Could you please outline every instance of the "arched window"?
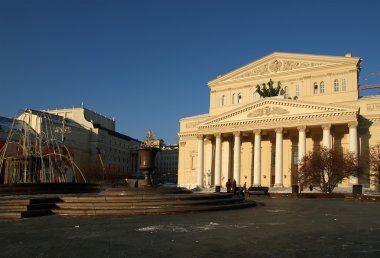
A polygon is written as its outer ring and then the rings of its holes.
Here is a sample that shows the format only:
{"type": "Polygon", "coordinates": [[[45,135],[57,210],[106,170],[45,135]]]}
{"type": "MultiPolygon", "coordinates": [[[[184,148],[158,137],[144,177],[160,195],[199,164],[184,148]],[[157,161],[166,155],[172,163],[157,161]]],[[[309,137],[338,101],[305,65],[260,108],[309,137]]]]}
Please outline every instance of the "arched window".
{"type": "Polygon", "coordinates": [[[224,106],[226,105],[226,96],[224,95],[222,95],[221,105],[224,106]]]}
{"type": "Polygon", "coordinates": [[[318,83],[316,82],[314,82],[313,89],[314,94],[318,94],[318,83]]]}
{"type": "Polygon", "coordinates": [[[342,79],[342,91],[346,91],[346,79],[342,79]]]}
{"type": "Polygon", "coordinates": [[[334,82],[334,92],[338,92],[339,90],[339,84],[338,79],[335,79],[334,82]]]}
{"type": "Polygon", "coordinates": [[[295,93],[298,98],[300,94],[300,89],[299,85],[296,85],[296,93],[295,93]]]}
{"type": "Polygon", "coordinates": [[[238,104],[241,104],[242,102],[242,96],[240,92],[238,95],[238,104]]]}
{"type": "Polygon", "coordinates": [[[325,93],[325,86],[324,81],[321,81],[320,86],[320,93],[325,93]]]}
{"type": "Polygon", "coordinates": [[[284,89],[284,95],[285,99],[287,99],[289,95],[288,91],[288,87],[286,86],[284,89]]]}

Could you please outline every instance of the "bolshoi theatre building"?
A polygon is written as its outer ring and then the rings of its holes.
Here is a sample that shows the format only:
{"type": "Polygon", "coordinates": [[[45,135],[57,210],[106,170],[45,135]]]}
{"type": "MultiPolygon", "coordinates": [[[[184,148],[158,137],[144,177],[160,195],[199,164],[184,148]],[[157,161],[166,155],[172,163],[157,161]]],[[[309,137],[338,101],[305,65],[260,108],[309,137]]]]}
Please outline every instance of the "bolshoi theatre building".
{"type": "MultiPolygon", "coordinates": [[[[224,188],[228,179],[236,180],[237,185],[279,187],[290,187],[298,182],[296,170],[299,160],[307,153],[323,146],[329,148],[338,148],[354,153],[361,160],[368,158],[370,146],[380,143],[380,96],[359,97],[358,79],[361,59],[347,54],[343,56],[332,56],[286,53],[273,53],[208,82],[210,93],[209,113],[180,119],[178,170],[178,184],[183,187],[224,188]],[[276,86],[280,82],[282,88],[280,96],[263,98],[256,91],[257,85],[262,85],[272,80],[276,86]]],[[[351,178],[342,182],[341,187],[349,187],[354,184],[361,184],[366,188],[377,189],[376,181],[370,174],[369,162],[361,163],[363,173],[357,178],[351,178]]]]}

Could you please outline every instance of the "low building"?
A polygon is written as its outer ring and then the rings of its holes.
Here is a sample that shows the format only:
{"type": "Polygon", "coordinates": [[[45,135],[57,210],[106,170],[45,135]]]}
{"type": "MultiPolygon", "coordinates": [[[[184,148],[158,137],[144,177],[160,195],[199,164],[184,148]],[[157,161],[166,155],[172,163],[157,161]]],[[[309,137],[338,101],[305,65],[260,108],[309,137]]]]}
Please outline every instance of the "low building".
{"type": "Polygon", "coordinates": [[[155,171],[153,175],[153,179],[154,183],[172,183],[177,184],[178,174],[178,153],[179,151],[178,144],[174,144],[172,145],[164,145],[161,149],[157,154],[155,160],[155,171]]]}
{"type": "MultiPolygon", "coordinates": [[[[207,114],[183,118],[180,120],[178,184],[185,187],[208,186],[223,187],[228,179],[235,179],[238,185],[253,185],[287,187],[298,183],[297,173],[293,173],[299,161],[307,152],[323,147],[329,148],[336,147],[353,153],[362,161],[368,157],[370,146],[380,143],[380,96],[359,97],[358,79],[361,59],[347,54],[341,57],[305,54],[273,53],[210,81],[208,85],[210,89],[210,108],[207,114]],[[256,91],[257,87],[263,89],[263,84],[272,81],[276,85],[280,82],[282,86],[282,96],[264,98],[256,91]]],[[[344,187],[359,183],[374,190],[379,186],[371,175],[368,164],[362,164],[363,175],[343,182],[344,187]]]]}
{"type": "Polygon", "coordinates": [[[28,109],[19,115],[17,119],[26,122],[36,133],[50,134],[53,138],[58,140],[65,144],[69,150],[75,162],[89,181],[110,180],[115,180],[128,177],[134,174],[138,171],[138,155],[137,151],[141,141],[115,131],[116,124],[114,120],[101,115],[82,106],[77,108],[37,111],[39,110],[28,109]]]}

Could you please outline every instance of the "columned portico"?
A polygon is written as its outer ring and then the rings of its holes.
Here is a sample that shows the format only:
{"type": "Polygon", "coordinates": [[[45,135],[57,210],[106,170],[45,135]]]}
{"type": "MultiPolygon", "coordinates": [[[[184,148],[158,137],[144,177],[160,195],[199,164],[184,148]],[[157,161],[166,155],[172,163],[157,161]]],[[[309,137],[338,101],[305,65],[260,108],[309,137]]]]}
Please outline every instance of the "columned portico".
{"type": "Polygon", "coordinates": [[[236,179],[236,183],[238,187],[240,184],[240,149],[241,143],[240,132],[234,132],[234,159],[233,176],[235,181],[236,179]]]}
{"type": "MultiPolygon", "coordinates": [[[[380,112],[378,98],[358,98],[357,76],[360,58],[281,53],[273,53],[209,82],[210,92],[210,108],[208,113],[180,119],[179,141],[187,144],[180,145],[178,168],[178,185],[187,187],[204,186],[224,187],[227,179],[236,180],[237,186],[247,182],[247,186],[290,187],[299,180],[296,175],[297,164],[308,152],[318,151],[322,146],[328,149],[335,148],[352,152],[356,157],[367,154],[370,146],[380,142],[380,112]],[[282,84],[287,86],[287,96],[261,97],[255,85],[261,85],[269,81],[279,85],[282,84]],[[226,101],[231,99],[237,100],[232,96],[240,96],[241,101],[226,101]],[[286,129],[286,137],[283,135],[286,129]]],[[[361,164],[366,175],[359,179],[366,188],[370,182],[369,177],[370,169],[368,164],[361,164]]],[[[340,185],[347,186],[358,181],[344,180],[340,185]]],[[[261,91],[266,88],[259,86],[261,91]]]]}
{"type": "Polygon", "coordinates": [[[275,163],[275,187],[283,187],[283,128],[277,128],[275,129],[276,135],[276,144],[275,163]]]}
{"type": "Polygon", "coordinates": [[[331,149],[331,134],[330,132],[331,124],[323,124],[322,127],[323,131],[323,135],[322,146],[328,149],[331,149]]]}
{"type": "Polygon", "coordinates": [[[300,162],[302,159],[306,154],[306,126],[299,126],[297,127],[299,134],[298,151],[298,161],[300,162]]]}
{"type": "Polygon", "coordinates": [[[203,135],[199,135],[197,136],[198,142],[198,156],[197,165],[198,163],[197,170],[197,186],[203,188],[203,180],[204,162],[203,164],[204,156],[204,139],[203,135]]]}
{"type": "Polygon", "coordinates": [[[261,130],[254,130],[253,132],[255,136],[254,145],[254,172],[253,170],[254,176],[254,183],[253,181],[254,186],[261,186],[261,130]]]}
{"type": "Polygon", "coordinates": [[[216,187],[220,187],[221,185],[221,133],[218,133],[214,135],[215,137],[215,185],[216,187]]]}

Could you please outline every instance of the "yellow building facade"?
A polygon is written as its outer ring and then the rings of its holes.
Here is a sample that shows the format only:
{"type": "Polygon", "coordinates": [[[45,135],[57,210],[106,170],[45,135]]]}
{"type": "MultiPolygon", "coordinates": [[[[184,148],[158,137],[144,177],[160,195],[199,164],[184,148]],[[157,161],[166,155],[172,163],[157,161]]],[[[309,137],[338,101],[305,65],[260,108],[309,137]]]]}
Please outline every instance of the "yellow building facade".
{"type": "MultiPolygon", "coordinates": [[[[353,153],[362,160],[368,156],[370,146],[380,143],[380,96],[359,97],[358,80],[361,59],[347,54],[341,57],[304,54],[282,53],[273,53],[217,78],[208,83],[210,90],[210,104],[209,113],[180,119],[179,144],[178,185],[186,187],[224,187],[228,179],[235,179],[238,185],[280,187],[290,187],[298,181],[295,171],[299,160],[308,152],[323,146],[329,148],[340,148],[353,153]],[[263,99],[256,91],[256,86],[274,80],[274,85],[281,81],[282,95],[263,99]]],[[[344,181],[341,186],[348,186],[359,183],[372,189],[376,188],[375,180],[369,176],[368,164],[361,169],[365,172],[359,177],[344,181]]]]}

